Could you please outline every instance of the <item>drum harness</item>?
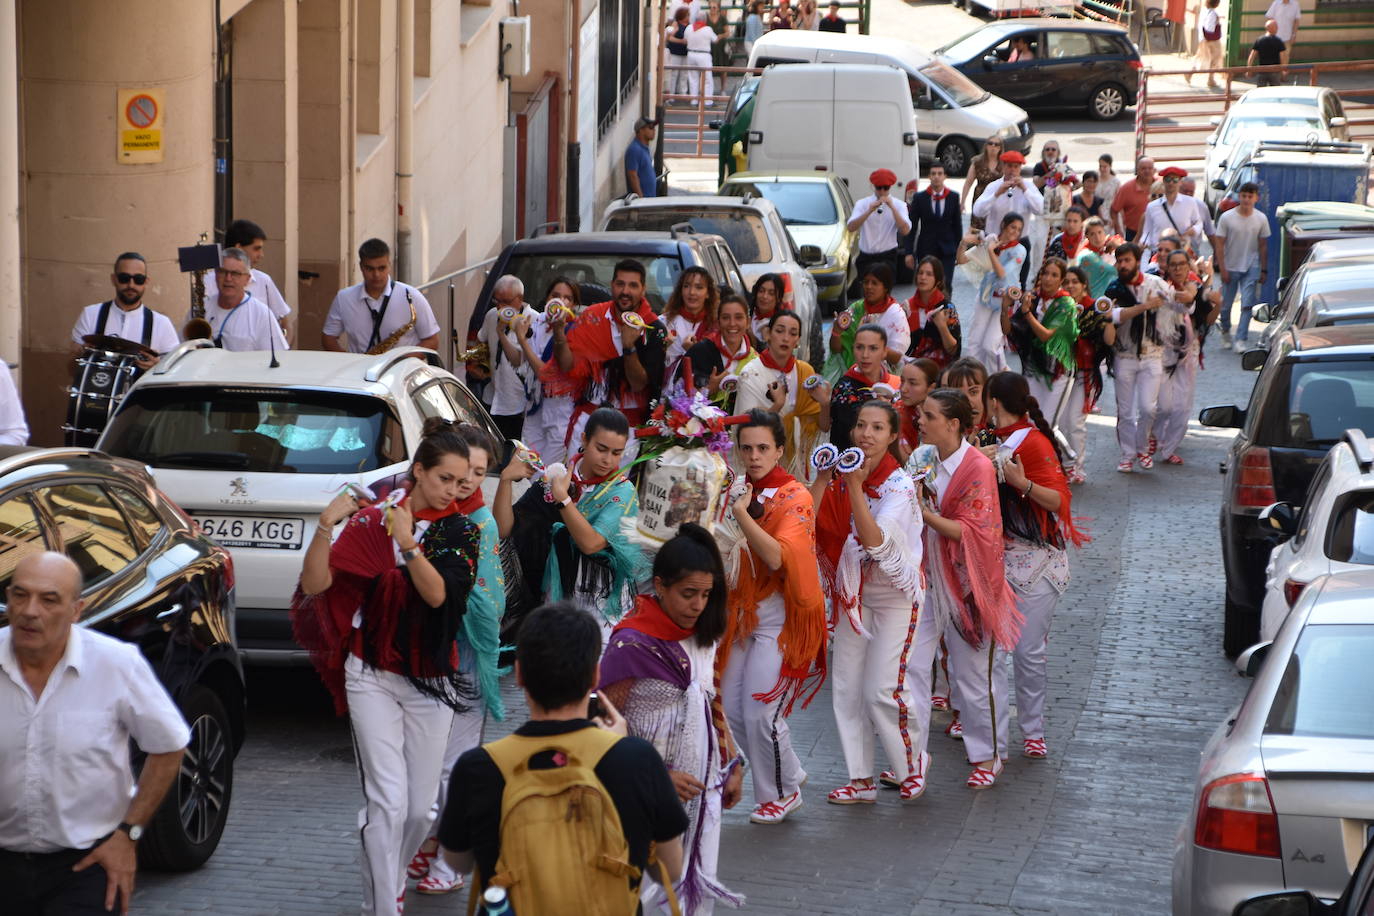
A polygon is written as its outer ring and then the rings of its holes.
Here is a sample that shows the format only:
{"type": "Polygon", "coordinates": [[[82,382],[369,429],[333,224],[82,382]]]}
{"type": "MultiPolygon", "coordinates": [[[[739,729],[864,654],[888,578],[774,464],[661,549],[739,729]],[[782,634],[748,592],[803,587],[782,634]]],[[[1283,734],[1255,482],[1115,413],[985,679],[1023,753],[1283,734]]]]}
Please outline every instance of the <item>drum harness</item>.
{"type": "MultiPolygon", "coordinates": [[[[152,310],[141,305],[144,310],[141,340],[142,346],[150,347],[154,321],[152,310]]],[[[94,333],[99,336],[105,335],[106,326],[113,304],[113,300],[108,300],[101,304],[94,333]]]]}

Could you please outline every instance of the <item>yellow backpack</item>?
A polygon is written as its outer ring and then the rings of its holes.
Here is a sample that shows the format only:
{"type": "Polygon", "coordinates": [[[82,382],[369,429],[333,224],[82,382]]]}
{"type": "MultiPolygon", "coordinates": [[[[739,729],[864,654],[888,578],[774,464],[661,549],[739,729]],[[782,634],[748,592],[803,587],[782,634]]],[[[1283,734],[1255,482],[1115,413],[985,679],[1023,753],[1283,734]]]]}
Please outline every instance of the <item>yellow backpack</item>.
{"type": "MultiPolygon", "coordinates": [[[[542,738],[512,735],[484,746],[499,769],[505,782],[501,805],[500,850],[495,873],[485,886],[506,887],[512,909],[519,916],[634,916],[640,899],[629,883],[641,873],[629,860],[628,846],[615,804],[594,772],[596,765],[621,737],[612,732],[594,727],[542,738]],[[567,765],[545,769],[530,769],[529,760],[547,750],[564,754],[567,765]]],[[[662,865],[656,862],[651,848],[650,865],[659,864],[674,916],[680,916],[677,901],[662,865]]],[[[474,879],[468,912],[472,914],[481,883],[474,879]]]]}

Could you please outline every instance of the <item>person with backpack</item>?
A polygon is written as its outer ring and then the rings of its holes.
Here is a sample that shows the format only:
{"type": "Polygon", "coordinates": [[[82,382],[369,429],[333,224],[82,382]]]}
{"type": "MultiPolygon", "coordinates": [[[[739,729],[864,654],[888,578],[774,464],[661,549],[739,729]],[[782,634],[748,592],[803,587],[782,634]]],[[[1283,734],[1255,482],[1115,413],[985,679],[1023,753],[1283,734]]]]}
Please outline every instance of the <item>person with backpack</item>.
{"type": "Polygon", "coordinates": [[[474,899],[491,887],[505,887],[511,909],[521,916],[631,916],[639,911],[639,890],[644,877],[671,882],[681,873],[687,817],[663,760],[650,742],[626,735],[626,722],[609,701],[592,693],[600,676],[601,628],[597,618],[569,602],[539,606],[523,621],[516,645],[515,677],[524,691],[531,718],[512,735],[464,753],[454,767],[438,833],[447,863],[460,873],[475,868],[474,899]]]}
{"type": "Polygon", "coordinates": [[[728,589],[723,563],[713,536],[698,524],[686,523],[659,550],[653,562],[653,595],[638,595],[634,611],[615,627],[601,662],[601,692],[623,711],[629,733],[647,739],[662,754],[690,822],[683,875],[674,888],[645,887],[641,895],[647,908],[660,913],[665,902],[671,906],[673,889],[682,901],[682,911],[693,916],[710,916],[717,900],[735,908],[743,905],[743,897],[722,886],[716,876],[722,811],[733,807],[741,798],[744,762],[739,755],[715,685],[715,649],[726,630],[728,589]]]}

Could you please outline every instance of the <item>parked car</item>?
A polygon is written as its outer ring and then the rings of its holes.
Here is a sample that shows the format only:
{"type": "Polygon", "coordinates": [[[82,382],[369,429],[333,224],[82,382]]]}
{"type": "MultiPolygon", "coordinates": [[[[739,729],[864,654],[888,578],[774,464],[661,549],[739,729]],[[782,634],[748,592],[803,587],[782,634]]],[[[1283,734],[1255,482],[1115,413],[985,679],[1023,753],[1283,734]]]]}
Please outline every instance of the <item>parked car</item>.
{"type": "Polygon", "coordinates": [[[765,198],[773,204],[790,234],[799,246],[816,245],[824,255],[824,263],[810,266],[809,270],[816,282],[818,298],[832,310],[841,304],[852,276],[852,259],[856,249],[857,233],[848,231],[846,224],[854,206],[854,200],[845,184],[832,174],[801,170],[772,173],[739,172],[727,178],[718,192],[725,196],[765,198]]]}
{"type": "Polygon", "coordinates": [[[80,448],[40,449],[0,446],[0,625],[5,625],[4,601],[16,565],[22,557],[49,549],[67,554],[83,574],[82,626],[138,645],[190,726],[190,741],[178,775],[140,842],[139,858],[145,865],[176,870],[197,868],[214,853],[227,821],[233,790],[233,763],[245,737],[245,693],[243,672],[233,638],[235,569],[228,552],[201,533],[192,520],[157,488],[144,465],[80,448]]]}
{"type": "Polygon", "coordinates": [[[1357,258],[1305,263],[1285,284],[1278,300],[1274,305],[1263,303],[1256,307],[1254,318],[1263,325],[1256,339],[1258,348],[1267,349],[1282,331],[1294,323],[1294,319],[1303,304],[1317,296],[1348,293],[1368,295],[1370,274],[1374,269],[1374,258],[1357,258]]]}
{"type": "MultiPolygon", "coordinates": [[[[1241,902],[1263,893],[1303,887],[1324,898],[1340,897],[1369,840],[1374,816],[1374,797],[1369,776],[1374,758],[1374,704],[1362,701],[1374,694],[1374,568],[1318,579],[1308,586],[1272,642],[1251,647],[1236,665],[1255,679],[1241,703],[1212,734],[1203,751],[1190,812],[1177,837],[1173,870],[1173,913],[1177,916],[1230,916],[1241,902]]],[[[1267,910],[1269,916],[1299,912],[1295,910],[1267,910]]]]}
{"type": "Polygon", "coordinates": [[[988,24],[932,52],[988,91],[1030,111],[1084,109],[1093,120],[1110,120],[1120,117],[1127,107],[1136,105],[1142,61],[1138,49],[1123,28],[1114,24],[1055,18],[1017,18],[988,24]],[[1012,42],[1024,38],[1035,57],[1011,62],[1012,42]]]}
{"type": "Polygon", "coordinates": [[[1262,511],[1260,519],[1277,531],[1282,540],[1273,550],[1266,572],[1266,588],[1261,611],[1260,640],[1271,641],[1305,586],[1320,576],[1374,566],[1374,450],[1364,432],[1354,429],[1347,431],[1345,439],[1333,446],[1319,467],[1301,504],[1278,502],[1262,511]]]}
{"type": "Polygon", "coordinates": [[[1199,416],[1203,426],[1239,429],[1220,468],[1224,478],[1219,518],[1225,579],[1224,650],[1232,657],[1257,640],[1265,580],[1265,571],[1275,538],[1271,528],[1259,519],[1261,511],[1274,502],[1301,502],[1325,453],[1353,427],[1374,436],[1374,325],[1353,325],[1302,330],[1291,329],[1275,342],[1267,355],[1254,351],[1243,355],[1243,363],[1265,360],[1246,407],[1220,406],[1205,408],[1199,416]]]}
{"type": "Polygon", "coordinates": [[[1029,154],[1033,139],[1032,125],[1024,110],[980,86],[959,71],[910,42],[895,37],[814,31],[802,29],[783,29],[767,32],[753,44],[749,66],[762,68],[774,64],[809,63],[888,65],[905,72],[914,109],[918,110],[918,149],[922,162],[940,161],[951,175],[964,175],[988,136],[996,135],[1004,139],[1004,148],[1029,154]]]}
{"type": "Polygon", "coordinates": [[[818,287],[809,269],[825,266],[825,255],[819,246],[812,244],[798,246],[775,205],[764,196],[737,195],[637,198],[613,201],[606,210],[601,227],[603,231],[662,231],[685,225],[697,233],[718,235],[725,239],[739,266],[745,287],[740,293],[746,294],[763,274],[775,273],[786,277],[792,291],[793,307],[803,318],[804,330],[818,319],[818,287]]]}
{"type": "Polygon", "coordinates": [[[748,133],[754,109],[753,103],[760,77],[747,74],[741,77],[726,106],[723,119],[710,121],[707,127],[717,132],[718,159],[718,182],[724,182],[726,178],[740,168],[740,159],[747,163],[748,133]]]}
{"type": "Polygon", "coordinates": [[[168,354],[134,384],[98,443],[101,450],[147,466],[162,489],[194,518],[202,530],[232,552],[238,575],[236,635],[239,648],[249,662],[305,664],[308,656],[292,639],[288,608],[318,515],[347,482],[370,487],[380,497],[407,473],[425,420],[435,416],[477,424],[499,444],[505,441],[489,414],[458,379],[441,367],[433,351],[407,347],[376,355],[300,350],[276,353],[276,367],[269,367],[266,352],[227,352],[206,341],[190,341],[168,354]]]}
{"type": "MultiPolygon", "coordinates": [[[[1336,289],[1309,295],[1294,309],[1290,309],[1269,324],[1261,338],[1262,344],[1279,335],[1290,327],[1297,328],[1327,327],[1339,325],[1374,323],[1374,298],[1367,287],[1350,289],[1336,289]]],[[[1268,305],[1261,305],[1255,309],[1258,320],[1268,320],[1268,305]]],[[[1374,267],[1374,261],[1368,261],[1369,266],[1374,267]]]]}
{"type": "Polygon", "coordinates": [[[1229,183],[1230,171],[1239,166],[1244,152],[1239,146],[1245,141],[1271,140],[1300,142],[1311,141],[1332,141],[1333,135],[1319,112],[1306,105],[1258,103],[1234,107],[1224,115],[1213,116],[1210,120],[1215,130],[1206,139],[1207,148],[1204,164],[1204,202],[1215,208],[1219,198],[1217,183],[1224,189],[1229,183]]]}
{"type": "Polygon", "coordinates": [[[1345,141],[1349,139],[1348,122],[1339,94],[1332,88],[1319,86],[1280,85],[1267,87],[1258,87],[1244,92],[1230,107],[1232,111],[1239,106],[1257,104],[1306,106],[1317,112],[1331,132],[1333,139],[1345,141]]]}
{"type": "Polygon", "coordinates": [[[1374,842],[1369,842],[1343,892],[1337,900],[1328,902],[1305,890],[1292,890],[1263,895],[1246,900],[1236,907],[1233,916],[1368,916],[1374,912],[1374,842]]]}

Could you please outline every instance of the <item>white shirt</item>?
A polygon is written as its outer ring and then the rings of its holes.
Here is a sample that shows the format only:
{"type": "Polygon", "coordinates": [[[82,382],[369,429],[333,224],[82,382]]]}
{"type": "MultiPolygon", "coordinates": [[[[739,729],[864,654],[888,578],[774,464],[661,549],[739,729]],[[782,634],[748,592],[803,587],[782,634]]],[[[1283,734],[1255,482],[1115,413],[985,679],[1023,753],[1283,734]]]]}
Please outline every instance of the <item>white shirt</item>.
{"type": "Polygon", "coordinates": [[[380,308],[382,302],[386,300],[386,312],[381,324],[378,341],[383,341],[410,321],[410,306],[415,309],[415,325],[400,338],[394,347],[417,346],[421,340],[437,335],[440,329],[427,300],[417,289],[399,281],[389,280],[387,287],[378,298],[374,299],[366,294],[364,285],[360,283],[340,291],[333,300],[323,327],[323,334],[336,337],[343,333],[347,334],[347,351],[355,353],[365,353],[369,348],[373,324],[372,311],[380,308]]]}
{"type": "Polygon", "coordinates": [[[665,355],[665,365],[671,367],[685,355],[687,349],[701,339],[703,335],[704,314],[702,320],[693,321],[681,313],[671,316],[664,316],[662,319],[669,335],[665,355]]]}
{"type": "Polygon", "coordinates": [[[1206,41],[1204,33],[1208,31],[1215,31],[1219,26],[1219,14],[1217,9],[1207,8],[1205,6],[1198,21],[1198,34],[1199,40],[1206,41]]]}
{"type": "Polygon", "coordinates": [[[942,500],[945,492],[962,462],[972,447],[967,440],[962,440],[960,446],[946,459],[937,462],[931,479],[931,486],[935,493],[937,506],[942,500]]]}
{"type": "MultiPolygon", "coordinates": [[[[178,346],[180,339],[169,318],[140,304],[136,309],[125,311],[116,302],[111,305],[103,334],[142,344],[145,313],[152,312],[153,320],[150,348],[160,354],[166,353],[178,346]]],[[[81,345],[85,336],[97,334],[98,316],[103,303],[97,303],[84,308],[73,328],[71,340],[81,345]]]]}
{"type": "MultiPolygon", "coordinates": [[[[247,291],[260,301],[266,304],[273,314],[280,319],[290,315],[291,307],[286,302],[272,278],[265,272],[255,269],[250,269],[250,280],[247,286],[247,291]]],[[[219,293],[214,270],[207,275],[207,286],[205,300],[207,304],[217,301],[219,293]]]]}
{"type": "Polygon", "coordinates": [[[1006,214],[1016,212],[1026,220],[1043,212],[1044,205],[1043,196],[1030,179],[1023,179],[1023,187],[1005,190],[1003,180],[999,178],[991,183],[983,192],[973,206],[973,215],[985,220],[987,232],[995,234],[999,231],[1002,220],[1006,214]]]}
{"type": "Polygon", "coordinates": [[[220,341],[225,350],[237,352],[274,349],[281,351],[290,349],[277,320],[263,302],[248,294],[236,308],[226,309],[216,301],[213,305],[206,303],[205,316],[212,329],[212,339],[220,341]]]}
{"type": "Polygon", "coordinates": [[[709,25],[705,25],[701,28],[695,28],[693,24],[689,24],[685,34],[687,48],[689,53],[710,53],[713,45],[717,38],[717,34],[709,25]]]}
{"type": "Polygon", "coordinates": [[[1158,242],[1160,236],[1165,230],[1176,227],[1187,243],[1196,250],[1202,238],[1207,216],[1206,209],[1200,200],[1181,193],[1170,203],[1165,195],[1150,202],[1146,208],[1137,242],[1144,248],[1153,248],[1158,242]],[[1167,204],[1168,213],[1164,210],[1167,204]]]}
{"type": "MultiPolygon", "coordinates": [[[[875,254],[890,251],[898,246],[898,214],[904,228],[901,232],[909,231],[911,226],[906,203],[899,199],[890,196],[885,203],[868,217],[859,229],[859,250],[863,253],[875,254]]],[[[870,206],[878,200],[877,195],[870,195],[856,202],[849,220],[854,221],[869,210],[870,206]]]]}
{"type": "Polygon", "coordinates": [[[11,373],[7,366],[0,362],[0,445],[27,445],[29,432],[22,404],[11,373]]]}
{"type": "MultiPolygon", "coordinates": [[[[1156,310],[1156,328],[1161,340],[1168,340],[1170,331],[1175,325],[1176,311],[1172,296],[1173,290],[1169,283],[1158,275],[1141,272],[1141,283],[1133,290],[1138,304],[1156,295],[1165,300],[1165,304],[1156,310]]],[[[1134,320],[1122,327],[1121,317],[1122,307],[1115,307],[1111,313],[1112,322],[1118,326],[1115,347],[1117,358],[1162,359],[1162,345],[1146,337],[1140,342],[1139,351],[1129,328],[1134,320]]],[[[1179,306],[1186,310],[1188,306],[1179,306]]]]}
{"type": "Polygon", "coordinates": [[[16,852],[46,852],[89,848],[123,822],[136,785],[128,755],[131,737],[146,754],[169,753],[186,747],[190,736],[185,720],[137,647],[74,625],[66,651],[35,700],[14,656],[10,629],[0,631],[0,803],[0,849],[16,852]]]}
{"type": "MultiPolygon", "coordinates": [[[[503,334],[520,353],[519,342],[516,334],[507,324],[503,331],[498,331],[499,309],[493,307],[487,311],[476,339],[487,344],[494,369],[492,383],[489,389],[492,393],[491,413],[498,416],[524,415],[528,405],[527,385],[533,387],[533,376],[521,353],[519,366],[512,364],[497,338],[503,334]]],[[[530,305],[524,304],[521,314],[530,317],[532,321],[541,316],[530,305]]]]}
{"type": "Polygon", "coordinates": [[[1216,236],[1224,240],[1224,265],[1228,272],[1242,272],[1259,265],[1259,238],[1269,238],[1271,231],[1268,217],[1256,208],[1248,217],[1243,215],[1238,207],[1223,212],[1217,223],[1216,236]]]}
{"type": "Polygon", "coordinates": [[[1301,7],[1298,0],[1275,0],[1269,7],[1265,14],[1265,18],[1274,20],[1277,25],[1277,36],[1286,43],[1294,38],[1301,19],[1301,7]]]}

